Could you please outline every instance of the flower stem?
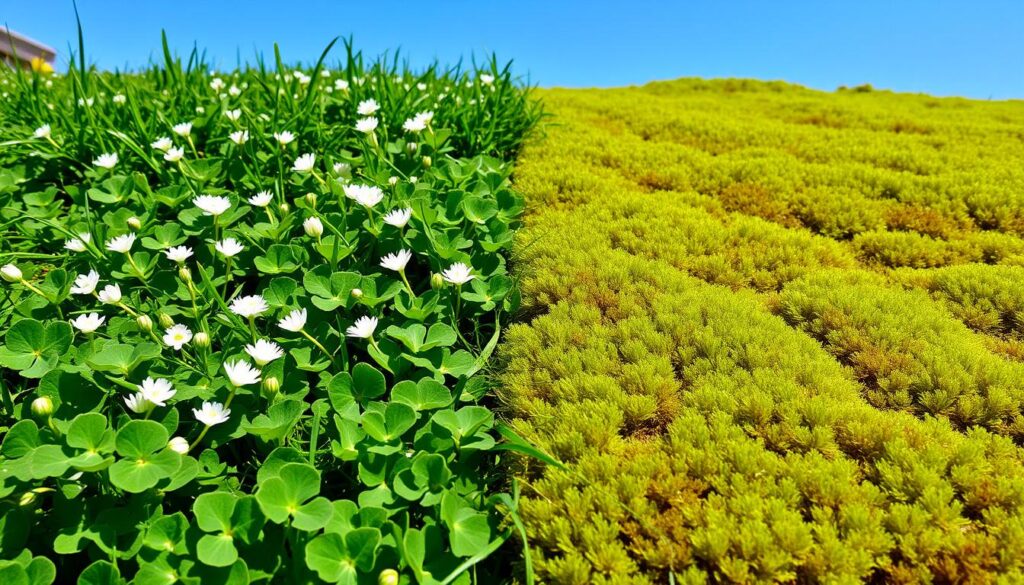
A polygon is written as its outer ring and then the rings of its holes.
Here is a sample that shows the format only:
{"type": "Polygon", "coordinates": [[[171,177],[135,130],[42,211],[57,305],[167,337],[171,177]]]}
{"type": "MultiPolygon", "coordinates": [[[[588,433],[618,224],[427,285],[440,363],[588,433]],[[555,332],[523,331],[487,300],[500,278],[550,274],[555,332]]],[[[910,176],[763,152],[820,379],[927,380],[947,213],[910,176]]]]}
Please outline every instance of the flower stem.
{"type": "Polygon", "coordinates": [[[416,295],[411,286],[406,276],[404,269],[399,271],[399,273],[408,291],[414,299],[416,295]]]}
{"type": "Polygon", "coordinates": [[[299,332],[304,336],[324,353],[329,359],[333,365],[334,361],[334,357],[323,345],[310,335],[302,328],[299,332]]]}

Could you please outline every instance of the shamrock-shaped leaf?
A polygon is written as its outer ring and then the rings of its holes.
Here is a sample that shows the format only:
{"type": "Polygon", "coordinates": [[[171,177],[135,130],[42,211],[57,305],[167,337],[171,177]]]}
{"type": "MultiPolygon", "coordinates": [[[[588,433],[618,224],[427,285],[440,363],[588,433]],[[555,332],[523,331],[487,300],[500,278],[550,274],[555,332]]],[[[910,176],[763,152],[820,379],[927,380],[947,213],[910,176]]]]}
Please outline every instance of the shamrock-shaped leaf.
{"type": "Polygon", "coordinates": [[[241,428],[246,432],[260,437],[268,441],[278,440],[288,435],[308,406],[307,402],[299,400],[284,400],[273,405],[268,409],[267,414],[262,414],[255,417],[249,423],[243,423],[241,428]]]}
{"type": "Polygon", "coordinates": [[[490,429],[493,425],[493,412],[486,408],[477,406],[465,406],[457,411],[443,410],[436,412],[431,419],[433,423],[451,435],[452,439],[465,450],[471,448],[485,451],[495,444],[493,440],[487,433],[477,433],[483,429],[490,429]]]}
{"type": "Polygon", "coordinates": [[[448,467],[444,456],[440,454],[419,452],[414,458],[411,466],[398,473],[394,485],[394,491],[400,496],[411,501],[416,501],[422,498],[422,505],[427,506],[435,505],[440,499],[441,495],[451,479],[451,473],[448,467]]]}
{"type": "Polygon", "coordinates": [[[115,435],[112,430],[107,429],[106,417],[98,413],[84,413],[75,417],[69,426],[65,441],[68,446],[83,450],[71,463],[75,468],[85,471],[95,471],[106,467],[112,460],[107,455],[113,451],[115,435]]]}
{"type": "Polygon", "coordinates": [[[418,323],[402,328],[393,325],[387,328],[386,333],[399,341],[415,354],[423,351],[427,351],[436,347],[446,347],[455,343],[457,337],[455,331],[448,325],[441,323],[432,324],[428,332],[426,327],[418,323]]]}
{"type": "Polygon", "coordinates": [[[363,404],[373,399],[378,398],[386,393],[386,381],[383,373],[365,362],[360,362],[353,367],[352,373],[342,372],[334,376],[328,384],[328,395],[336,411],[342,409],[345,405],[354,401],[363,404]]]}
{"type": "Polygon", "coordinates": [[[143,342],[131,345],[112,343],[107,345],[97,353],[88,357],[87,364],[92,368],[99,371],[115,372],[128,377],[139,365],[148,360],[153,359],[160,355],[160,347],[154,343],[148,342],[143,342]]]}
{"type": "Polygon", "coordinates": [[[399,438],[414,425],[417,417],[416,412],[411,406],[398,402],[388,403],[383,409],[383,413],[379,410],[368,410],[363,414],[362,425],[366,433],[373,438],[383,443],[388,443],[399,438]]]}
{"type": "Polygon", "coordinates": [[[123,490],[134,493],[138,493],[155,486],[162,480],[169,478],[177,472],[182,460],[181,455],[167,447],[168,433],[165,427],[158,422],[147,420],[134,420],[127,423],[118,430],[115,441],[115,450],[122,458],[114,463],[109,470],[111,483],[123,490]]]}
{"type": "Polygon", "coordinates": [[[62,321],[50,321],[45,325],[33,319],[22,319],[10,327],[5,334],[5,343],[0,348],[0,365],[19,371],[21,375],[27,378],[38,378],[55,368],[60,358],[69,348],[71,344],[72,331],[69,323],[62,321]]]}
{"type": "Polygon", "coordinates": [[[441,518],[448,529],[452,553],[460,557],[470,557],[486,551],[491,541],[492,531],[487,514],[476,510],[460,497],[451,491],[446,491],[441,500],[441,518]]]}
{"type": "Polygon", "coordinates": [[[330,533],[319,535],[307,544],[305,552],[307,566],[316,572],[321,579],[330,583],[340,583],[344,585],[357,585],[360,572],[366,574],[373,569],[381,539],[380,529],[369,527],[361,527],[349,531],[343,536],[336,533],[330,533]]]}
{"type": "Polygon", "coordinates": [[[353,289],[359,287],[362,277],[358,273],[350,272],[332,272],[328,265],[320,265],[303,276],[303,286],[307,292],[313,296],[311,300],[315,306],[324,311],[332,311],[342,306],[350,307],[355,304],[355,298],[350,294],[353,289]]]}
{"type": "Polygon", "coordinates": [[[155,550],[171,552],[180,554],[186,552],[185,541],[184,537],[188,528],[188,521],[182,512],[177,512],[171,515],[159,517],[150,524],[143,541],[144,545],[155,550]]]}
{"type": "Polygon", "coordinates": [[[281,244],[273,244],[268,249],[266,255],[255,257],[253,261],[255,266],[261,273],[268,274],[276,274],[289,273],[295,271],[299,267],[296,252],[293,246],[281,244]]]}
{"type": "Polygon", "coordinates": [[[400,382],[392,388],[391,397],[393,401],[405,403],[417,411],[442,408],[452,403],[452,395],[445,386],[426,376],[418,382],[413,382],[408,380],[400,382]]]}
{"type": "Polygon", "coordinates": [[[280,467],[277,476],[267,478],[260,484],[256,497],[263,512],[272,521],[279,524],[291,520],[293,526],[302,530],[312,531],[322,528],[330,519],[332,509],[328,499],[316,496],[312,501],[306,501],[317,495],[320,489],[320,473],[314,468],[306,464],[288,463],[280,467]]]}
{"type": "Polygon", "coordinates": [[[209,492],[201,495],[196,499],[193,509],[198,527],[208,533],[201,537],[197,545],[197,552],[201,562],[214,567],[226,567],[234,564],[238,557],[238,552],[235,544],[236,540],[248,544],[256,542],[265,520],[253,496],[239,497],[226,492],[209,492]]]}

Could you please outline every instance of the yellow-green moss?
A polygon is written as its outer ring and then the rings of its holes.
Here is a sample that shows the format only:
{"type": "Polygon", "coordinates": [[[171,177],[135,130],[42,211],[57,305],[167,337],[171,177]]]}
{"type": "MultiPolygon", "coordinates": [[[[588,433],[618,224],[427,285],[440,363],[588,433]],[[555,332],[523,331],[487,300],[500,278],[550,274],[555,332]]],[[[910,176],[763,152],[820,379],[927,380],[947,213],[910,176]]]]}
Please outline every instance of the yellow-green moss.
{"type": "Polygon", "coordinates": [[[1022,436],[1023,371],[1008,348],[1024,301],[1014,279],[1024,251],[1018,194],[1024,191],[1023,150],[1024,104],[975,102],[857,91],[827,94],[778,83],[684,80],[618,90],[545,91],[541,94],[557,123],[523,153],[517,165],[517,186],[528,198],[528,218],[515,254],[528,321],[511,328],[503,347],[505,405],[516,429],[569,465],[562,471],[524,460],[519,474],[525,485],[522,509],[539,575],[551,583],[664,583],[739,582],[981,582],[1024,579],[1024,454],[1014,441],[1022,436]]]}

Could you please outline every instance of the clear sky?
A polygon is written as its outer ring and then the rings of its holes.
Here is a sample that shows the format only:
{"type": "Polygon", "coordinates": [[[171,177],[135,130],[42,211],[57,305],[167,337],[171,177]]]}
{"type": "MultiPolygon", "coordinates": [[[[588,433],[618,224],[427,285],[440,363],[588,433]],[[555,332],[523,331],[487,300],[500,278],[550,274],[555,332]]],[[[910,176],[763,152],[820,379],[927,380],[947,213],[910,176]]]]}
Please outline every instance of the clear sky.
{"type": "MultiPolygon", "coordinates": [[[[384,1],[315,1],[79,0],[88,60],[105,69],[137,67],[160,57],[160,29],[167,30],[173,49],[186,54],[196,43],[219,68],[232,68],[240,58],[250,61],[257,50],[271,56],[274,41],[280,43],[285,61],[313,61],[334,35],[353,36],[357,47],[372,55],[399,47],[418,65],[436,59],[449,64],[461,57],[496,52],[501,59],[514,59],[516,69],[541,86],[618,86],[686,76],[779,79],[823,89],[866,83],[893,90],[997,99],[1024,98],[1024,0],[943,0],[769,1],[529,0],[498,2],[484,0],[384,1]]],[[[69,46],[77,42],[71,0],[0,0],[0,23],[56,48],[66,64],[69,46]]]]}

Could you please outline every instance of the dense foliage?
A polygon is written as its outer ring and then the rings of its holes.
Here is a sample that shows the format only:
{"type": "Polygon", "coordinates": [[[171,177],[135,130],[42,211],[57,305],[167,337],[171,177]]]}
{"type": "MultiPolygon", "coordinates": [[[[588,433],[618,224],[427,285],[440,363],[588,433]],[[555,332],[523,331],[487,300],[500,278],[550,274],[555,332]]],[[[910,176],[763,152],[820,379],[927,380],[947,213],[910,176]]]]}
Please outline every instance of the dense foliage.
{"type": "Polygon", "coordinates": [[[526,484],[520,506],[538,573],[556,583],[851,582],[1016,582],[1024,580],[1024,470],[1020,328],[1024,298],[1024,205],[1024,105],[890,94],[859,88],[828,94],[779,83],[683,80],[615,90],[548,90],[541,97],[560,123],[548,127],[548,139],[528,146],[517,163],[516,184],[530,203],[515,253],[528,323],[513,326],[500,351],[506,368],[502,393],[517,430],[564,463],[562,467],[523,460],[517,472],[526,484]]]}
{"type": "Polygon", "coordinates": [[[412,71],[384,61],[365,64],[352,50],[338,66],[253,68],[217,74],[193,54],[186,64],[166,53],[166,62],[136,74],[102,73],[75,66],[65,75],[0,71],[0,266],[0,386],[3,392],[0,462],[0,582],[8,584],[63,582],[98,583],[491,583],[508,572],[478,565],[511,536],[516,504],[495,465],[510,444],[501,440],[486,401],[491,387],[488,359],[518,298],[504,260],[524,204],[509,187],[510,159],[540,112],[505,67],[412,71]]]}

